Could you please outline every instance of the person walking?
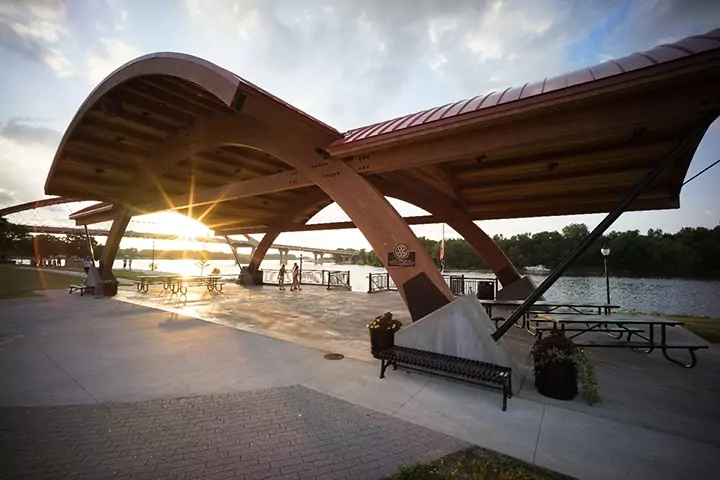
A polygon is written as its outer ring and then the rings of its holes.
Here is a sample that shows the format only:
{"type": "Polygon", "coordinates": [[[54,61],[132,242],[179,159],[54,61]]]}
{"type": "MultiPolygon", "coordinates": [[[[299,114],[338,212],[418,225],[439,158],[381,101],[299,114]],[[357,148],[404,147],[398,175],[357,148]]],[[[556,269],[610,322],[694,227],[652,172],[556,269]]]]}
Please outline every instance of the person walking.
{"type": "Polygon", "coordinates": [[[127,268],[128,258],[126,255],[123,259],[123,270],[126,270],[127,268]]]}
{"type": "Polygon", "coordinates": [[[128,260],[128,268],[131,272],[132,270],[132,257],[129,257],[128,260]]]}
{"type": "Polygon", "coordinates": [[[300,281],[299,268],[297,263],[294,263],[293,267],[291,271],[292,277],[291,291],[297,290],[301,290],[300,285],[300,281]]]}
{"type": "Polygon", "coordinates": [[[285,290],[284,284],[284,280],[286,273],[286,269],[285,264],[282,264],[278,274],[279,290],[285,290]]]}

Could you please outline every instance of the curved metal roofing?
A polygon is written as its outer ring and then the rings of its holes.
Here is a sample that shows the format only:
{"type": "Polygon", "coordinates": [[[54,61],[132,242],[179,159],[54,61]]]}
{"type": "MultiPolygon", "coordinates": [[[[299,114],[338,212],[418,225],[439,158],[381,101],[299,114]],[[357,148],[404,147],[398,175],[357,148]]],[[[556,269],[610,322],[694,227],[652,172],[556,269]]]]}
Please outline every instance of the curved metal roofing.
{"type": "Polygon", "coordinates": [[[576,86],[669,62],[693,55],[720,48],[720,29],[716,29],[705,34],[692,36],[671,44],[658,46],[648,51],[635,53],[621,58],[607,61],[600,64],[537,82],[493,92],[389,120],[352,130],[346,133],[343,138],[333,143],[332,148],[381,136],[387,136],[445,119],[455,119],[470,113],[576,86]]]}

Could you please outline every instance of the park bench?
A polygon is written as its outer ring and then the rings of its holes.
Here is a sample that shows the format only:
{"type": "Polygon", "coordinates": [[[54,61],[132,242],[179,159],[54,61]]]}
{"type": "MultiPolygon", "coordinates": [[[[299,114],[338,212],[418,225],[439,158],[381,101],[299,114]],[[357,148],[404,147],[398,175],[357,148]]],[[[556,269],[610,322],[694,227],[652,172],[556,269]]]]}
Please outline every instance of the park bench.
{"type": "Polygon", "coordinates": [[[75,285],[70,285],[69,288],[69,294],[71,294],[75,291],[79,291],[82,297],[86,291],[89,293],[94,293],[94,287],[82,284],[77,284],[75,285]]]}
{"type": "Polygon", "coordinates": [[[432,374],[447,378],[492,388],[503,392],[503,412],[507,407],[507,398],[512,397],[511,368],[474,360],[467,359],[405,347],[395,346],[377,353],[377,358],[381,359],[381,368],[380,379],[384,378],[387,367],[392,365],[394,371],[399,367],[428,374],[432,374]]]}

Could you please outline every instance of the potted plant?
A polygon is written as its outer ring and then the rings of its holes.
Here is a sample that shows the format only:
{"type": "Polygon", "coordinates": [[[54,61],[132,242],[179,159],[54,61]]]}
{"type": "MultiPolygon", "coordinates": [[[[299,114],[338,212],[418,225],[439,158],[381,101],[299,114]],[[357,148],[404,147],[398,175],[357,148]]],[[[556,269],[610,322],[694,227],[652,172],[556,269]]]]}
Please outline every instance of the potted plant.
{"type": "Polygon", "coordinates": [[[388,312],[376,317],[367,327],[370,333],[371,351],[374,357],[377,352],[394,347],[394,334],[401,328],[402,324],[399,320],[393,318],[392,313],[388,312]]]}
{"type": "Polygon", "coordinates": [[[583,398],[591,405],[600,401],[597,389],[597,382],[594,371],[593,365],[583,349],[577,346],[559,330],[552,330],[550,334],[537,340],[531,350],[533,356],[536,387],[540,393],[546,396],[563,400],[571,400],[578,394],[578,381],[583,398]]]}

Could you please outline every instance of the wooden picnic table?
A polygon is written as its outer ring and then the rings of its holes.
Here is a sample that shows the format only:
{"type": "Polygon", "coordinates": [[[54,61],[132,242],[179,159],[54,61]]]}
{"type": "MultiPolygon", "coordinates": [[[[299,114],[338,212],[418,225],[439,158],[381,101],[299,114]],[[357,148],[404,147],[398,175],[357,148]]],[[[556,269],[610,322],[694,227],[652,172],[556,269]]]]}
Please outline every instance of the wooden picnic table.
{"type": "Polygon", "coordinates": [[[667,360],[675,364],[688,368],[694,367],[697,363],[695,352],[700,349],[707,349],[710,345],[696,341],[679,341],[667,342],[667,327],[683,326],[683,322],[655,316],[637,315],[589,315],[550,313],[542,313],[537,316],[542,320],[552,322],[552,328],[537,328],[539,336],[544,330],[559,329],[564,332],[574,332],[569,338],[575,338],[583,334],[599,332],[610,333],[621,332],[620,337],[615,337],[617,341],[603,341],[589,340],[585,342],[573,341],[577,346],[584,347],[627,348],[644,353],[650,353],[656,348],[660,349],[667,360]],[[687,349],[692,363],[686,364],[669,356],[668,351],[675,349],[687,349]],[[655,333],[656,326],[660,328],[660,339],[658,343],[655,333]],[[627,334],[626,341],[620,341],[623,332],[627,334]]]}

